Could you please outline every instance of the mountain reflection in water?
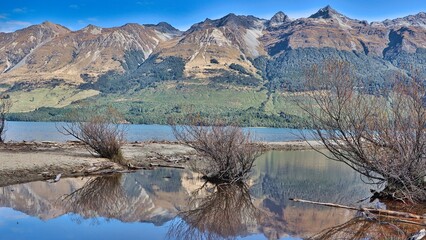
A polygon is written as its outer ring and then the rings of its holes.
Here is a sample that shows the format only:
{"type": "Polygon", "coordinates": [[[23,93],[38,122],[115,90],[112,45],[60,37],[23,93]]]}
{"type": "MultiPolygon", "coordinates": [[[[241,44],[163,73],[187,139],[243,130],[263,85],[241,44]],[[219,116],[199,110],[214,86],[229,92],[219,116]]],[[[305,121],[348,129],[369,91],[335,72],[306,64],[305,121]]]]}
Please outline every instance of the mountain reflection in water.
{"type": "Polygon", "coordinates": [[[192,193],[191,199],[187,210],[181,211],[178,215],[179,219],[175,220],[170,226],[168,236],[172,239],[224,239],[233,238],[237,236],[244,236],[258,225],[262,216],[261,211],[254,205],[247,186],[244,184],[225,184],[209,186],[207,184],[192,193]]]}
{"type": "Polygon", "coordinates": [[[357,173],[342,164],[325,159],[322,155],[312,151],[272,151],[265,154],[258,159],[251,178],[246,185],[222,185],[218,186],[206,185],[199,181],[196,174],[186,170],[160,169],[113,176],[69,179],[63,179],[57,183],[36,182],[0,188],[0,237],[7,239],[113,239],[119,238],[140,239],[229,239],[238,238],[261,239],[285,239],[304,238],[349,221],[353,218],[355,213],[350,211],[290,202],[291,197],[353,205],[359,200],[368,197],[371,186],[364,184],[357,173]]]}

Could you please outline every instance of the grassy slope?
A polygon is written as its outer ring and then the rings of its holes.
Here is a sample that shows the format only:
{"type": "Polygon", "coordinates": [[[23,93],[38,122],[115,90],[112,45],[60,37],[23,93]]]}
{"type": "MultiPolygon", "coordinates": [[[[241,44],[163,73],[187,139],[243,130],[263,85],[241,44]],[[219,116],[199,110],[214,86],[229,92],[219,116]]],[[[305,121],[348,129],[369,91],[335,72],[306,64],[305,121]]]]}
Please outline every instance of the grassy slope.
{"type": "Polygon", "coordinates": [[[41,107],[45,107],[62,108],[71,104],[73,102],[90,97],[95,96],[100,92],[93,90],[79,90],[72,87],[66,86],[58,86],[53,88],[46,88],[48,87],[34,89],[29,91],[17,91],[8,93],[10,96],[13,102],[12,112],[28,112],[32,111],[41,107]]]}
{"type": "Polygon", "coordinates": [[[294,103],[294,96],[288,94],[284,95],[275,93],[268,99],[267,91],[259,87],[255,88],[230,86],[224,87],[217,86],[213,87],[196,81],[186,83],[164,82],[154,87],[146,88],[136,92],[132,91],[124,94],[98,94],[93,90],[77,92],[77,90],[61,86],[51,89],[43,88],[30,91],[18,91],[10,94],[15,103],[13,112],[22,112],[31,110],[42,106],[55,108],[42,108],[34,112],[15,114],[11,115],[13,120],[50,121],[66,120],[66,113],[75,107],[79,107],[91,111],[109,106],[117,108],[131,123],[151,123],[166,124],[169,117],[179,118],[189,113],[194,113],[206,116],[211,116],[223,118],[240,123],[241,125],[250,126],[298,127],[298,123],[281,116],[284,115],[300,115],[300,111],[294,103]]]}

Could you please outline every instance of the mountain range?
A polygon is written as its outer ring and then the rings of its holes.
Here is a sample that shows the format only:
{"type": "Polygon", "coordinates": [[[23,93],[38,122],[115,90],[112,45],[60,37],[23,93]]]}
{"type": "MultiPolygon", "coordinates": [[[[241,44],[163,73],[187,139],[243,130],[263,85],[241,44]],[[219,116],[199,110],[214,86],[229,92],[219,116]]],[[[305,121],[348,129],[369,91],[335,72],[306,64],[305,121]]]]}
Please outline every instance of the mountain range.
{"type": "Polygon", "coordinates": [[[51,22],[46,22],[10,33],[0,33],[0,91],[30,90],[41,86],[63,84],[75,87],[76,92],[93,91],[74,98],[66,104],[102,93],[121,93],[130,91],[139,91],[163,82],[177,81],[181,83],[195,81],[200,85],[219,86],[229,88],[251,88],[265,89],[268,93],[263,104],[267,102],[272,92],[277,91],[292,92],[300,90],[304,80],[303,72],[313,64],[322,62],[329,59],[338,59],[350,62],[357,76],[372,87],[382,86],[396,71],[404,71],[409,74],[410,69],[417,69],[425,73],[426,51],[426,13],[422,12],[415,15],[379,22],[370,22],[350,18],[327,6],[306,18],[292,19],[282,12],[278,12],[270,19],[230,14],[215,20],[207,19],[193,25],[186,31],[181,31],[164,22],[154,25],[127,24],[120,27],[104,28],[91,25],[77,31],[72,31],[65,27],[51,22]]]}

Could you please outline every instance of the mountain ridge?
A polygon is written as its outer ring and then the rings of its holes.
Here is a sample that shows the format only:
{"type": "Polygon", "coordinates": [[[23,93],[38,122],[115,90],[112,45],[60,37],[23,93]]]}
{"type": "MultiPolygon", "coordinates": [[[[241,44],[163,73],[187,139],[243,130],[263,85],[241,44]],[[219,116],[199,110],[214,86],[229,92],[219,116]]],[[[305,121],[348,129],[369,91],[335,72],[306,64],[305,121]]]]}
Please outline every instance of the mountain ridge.
{"type": "Polygon", "coordinates": [[[306,18],[291,19],[283,12],[279,11],[269,20],[249,15],[238,15],[231,13],[221,18],[213,20],[209,19],[193,24],[188,30],[183,32],[164,22],[156,24],[145,24],[129,23],[118,27],[104,28],[89,24],[80,30],[72,31],[65,27],[48,21],[9,33],[0,33],[0,82],[40,81],[54,79],[64,79],[64,81],[78,84],[83,82],[82,74],[96,79],[109,71],[124,72],[129,70],[128,54],[138,67],[154,53],[160,59],[174,56],[182,59],[185,63],[184,74],[185,78],[209,78],[221,76],[225,73],[233,75],[245,75],[260,79],[259,69],[249,60],[262,56],[274,58],[290,50],[312,48],[318,49],[329,48],[350,52],[355,52],[385,58],[386,52],[400,52],[415,53],[418,48],[426,48],[426,16],[424,12],[399,18],[370,23],[346,17],[328,5],[306,18]],[[398,45],[392,42],[397,34],[402,39],[398,45]],[[229,68],[230,64],[238,65],[241,71],[229,68]],[[398,49],[392,49],[397,45],[398,49]]]}
{"type": "MultiPolygon", "coordinates": [[[[118,98],[135,119],[128,122],[149,123],[164,123],[158,116],[162,114],[182,113],[184,108],[195,109],[194,99],[201,101],[206,97],[217,94],[228,97],[247,96],[250,91],[256,92],[249,105],[244,105],[238,100],[231,108],[221,101],[215,101],[222,106],[211,106],[209,102],[204,102],[212,112],[202,109],[210,114],[219,112],[225,116],[240,119],[246,124],[264,122],[280,120],[279,126],[292,126],[297,113],[277,108],[286,104],[277,100],[290,93],[304,90],[304,72],[314,64],[321,64],[330,59],[346,61],[350,63],[358,79],[373,93],[390,82],[397,71],[409,75],[414,68],[426,76],[426,18],[425,12],[380,22],[369,22],[348,17],[327,5],[306,18],[291,19],[283,12],[279,11],[268,20],[252,16],[230,14],[218,19],[208,19],[194,24],[186,31],[180,31],[167,23],[145,24],[130,23],[117,27],[107,28],[91,25],[73,32],[64,26],[46,22],[10,33],[0,33],[0,94],[8,94],[16,103],[16,108],[25,111],[46,106],[58,108],[77,105],[82,102],[104,104],[112,102],[117,105],[118,98]],[[156,101],[165,101],[163,107],[150,117],[142,117],[157,107],[156,101]],[[64,96],[49,96],[64,89],[55,86],[66,85],[64,96]],[[154,101],[149,103],[144,100],[148,94],[154,101]],[[56,103],[47,103],[45,99],[55,98],[56,103]],[[187,93],[191,96],[184,100],[179,97],[187,93]],[[166,96],[150,95],[152,91],[166,96]],[[38,91],[42,92],[44,97],[38,97],[38,91]]],[[[40,109],[44,115],[41,119],[60,119],[55,111],[40,109]]],[[[28,120],[34,117],[26,115],[28,120]]]]}

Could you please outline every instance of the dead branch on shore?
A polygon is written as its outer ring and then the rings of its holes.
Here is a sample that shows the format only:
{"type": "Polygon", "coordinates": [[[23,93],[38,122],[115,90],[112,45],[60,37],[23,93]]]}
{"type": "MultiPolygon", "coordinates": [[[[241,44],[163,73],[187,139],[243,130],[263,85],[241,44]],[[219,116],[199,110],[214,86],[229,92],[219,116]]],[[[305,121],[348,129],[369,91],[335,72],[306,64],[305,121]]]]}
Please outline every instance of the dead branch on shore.
{"type": "MultiPolygon", "coordinates": [[[[418,215],[410,213],[381,209],[368,208],[362,207],[354,207],[338,204],[330,203],[318,202],[300,199],[294,198],[290,198],[291,201],[305,203],[313,204],[318,205],[332,207],[345,209],[358,211],[362,212],[366,212],[374,214],[378,214],[382,216],[389,216],[405,218],[412,219],[421,220],[425,220],[426,216],[424,215],[418,215]]],[[[426,226],[425,222],[422,226],[426,226]]]]}

